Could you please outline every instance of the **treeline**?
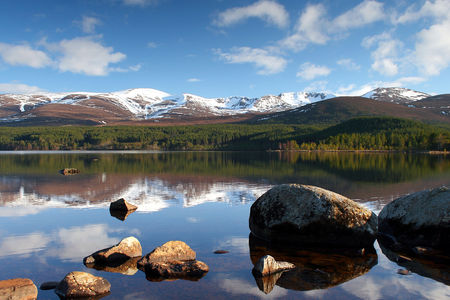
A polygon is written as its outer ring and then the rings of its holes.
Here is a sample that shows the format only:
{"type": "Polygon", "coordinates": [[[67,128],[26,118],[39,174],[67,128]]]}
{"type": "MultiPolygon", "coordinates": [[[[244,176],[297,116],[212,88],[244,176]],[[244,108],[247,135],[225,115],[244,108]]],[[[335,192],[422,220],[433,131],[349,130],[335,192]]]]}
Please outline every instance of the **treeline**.
{"type": "Polygon", "coordinates": [[[308,150],[432,150],[445,151],[450,148],[450,131],[447,129],[429,125],[419,122],[397,118],[383,117],[364,117],[349,120],[323,130],[301,138],[299,149],[308,150]]]}
{"type": "Polygon", "coordinates": [[[273,124],[265,125],[225,124],[186,126],[150,127],[125,126],[95,127],[16,127],[0,128],[0,150],[300,150],[445,150],[450,149],[450,130],[413,121],[394,118],[378,117],[353,119],[331,127],[325,128],[318,126],[273,124]]]}
{"type": "Polygon", "coordinates": [[[174,126],[160,127],[121,126],[103,127],[16,127],[0,128],[0,150],[7,150],[129,150],[256,150],[276,149],[280,141],[285,141],[296,138],[300,135],[308,134],[317,131],[318,127],[297,125],[242,125],[222,124],[220,125],[174,126]]]}

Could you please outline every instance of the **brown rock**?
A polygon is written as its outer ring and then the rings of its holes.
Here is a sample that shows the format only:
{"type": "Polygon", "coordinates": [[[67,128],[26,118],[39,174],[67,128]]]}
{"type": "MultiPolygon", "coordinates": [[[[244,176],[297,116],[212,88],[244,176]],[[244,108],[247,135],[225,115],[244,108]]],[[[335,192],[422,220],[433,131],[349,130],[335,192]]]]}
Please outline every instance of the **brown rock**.
{"type": "Polygon", "coordinates": [[[133,211],[137,209],[138,207],[129,203],[129,202],[122,198],[110,203],[110,211],[133,211]]]}
{"type": "Polygon", "coordinates": [[[209,267],[205,263],[196,260],[196,253],[185,243],[181,241],[170,241],[156,248],[150,253],[144,256],[138,263],[138,268],[145,271],[147,279],[153,281],[159,281],[167,279],[178,279],[197,280],[204,276],[209,271],[209,267]]]}
{"type": "Polygon", "coordinates": [[[149,263],[159,262],[182,261],[196,260],[196,253],[185,243],[181,241],[169,241],[161,246],[156,248],[150,253],[144,256],[138,263],[138,267],[141,267],[149,263]]]}
{"type": "Polygon", "coordinates": [[[214,250],[214,254],[226,254],[230,252],[226,250],[216,250],[215,252],[214,250]]]}
{"type": "Polygon", "coordinates": [[[288,262],[280,261],[276,261],[273,257],[269,255],[264,255],[266,256],[261,257],[255,265],[253,269],[253,271],[256,275],[263,276],[269,275],[283,271],[296,268],[295,267],[295,265],[288,262]]]}
{"type": "Polygon", "coordinates": [[[204,276],[209,270],[209,267],[203,262],[195,260],[185,261],[172,260],[168,262],[151,262],[145,265],[144,269],[146,274],[147,279],[151,281],[160,281],[166,279],[178,279],[197,280],[204,276]]]}
{"type": "Polygon", "coordinates": [[[38,292],[36,287],[30,279],[20,278],[5,280],[0,281],[0,299],[17,300],[32,300],[37,299],[38,292]]]}
{"type": "Polygon", "coordinates": [[[281,277],[284,271],[279,271],[281,272],[276,273],[266,276],[256,276],[254,277],[258,288],[266,294],[268,294],[272,291],[280,277],[281,277]]]}
{"type": "Polygon", "coordinates": [[[90,297],[97,296],[109,293],[111,285],[106,279],[89,274],[89,273],[74,271],[66,275],[64,279],[60,282],[56,288],[55,292],[60,296],[69,298],[82,297],[90,297]]]}
{"type": "Polygon", "coordinates": [[[267,241],[290,244],[295,243],[302,246],[307,245],[342,247],[361,247],[373,245],[377,232],[377,217],[374,213],[355,202],[341,195],[318,187],[294,184],[285,184],[274,187],[261,196],[251,207],[249,226],[252,233],[256,236],[267,241]]]}
{"type": "Polygon", "coordinates": [[[80,170],[79,170],[75,168],[65,168],[59,171],[62,175],[74,175],[80,173],[80,170]]]}
{"type": "Polygon", "coordinates": [[[84,258],[83,262],[86,264],[105,264],[117,261],[119,262],[123,262],[131,258],[138,257],[142,257],[142,248],[140,242],[136,238],[131,236],[123,239],[116,245],[96,252],[87,257],[84,258]]]}

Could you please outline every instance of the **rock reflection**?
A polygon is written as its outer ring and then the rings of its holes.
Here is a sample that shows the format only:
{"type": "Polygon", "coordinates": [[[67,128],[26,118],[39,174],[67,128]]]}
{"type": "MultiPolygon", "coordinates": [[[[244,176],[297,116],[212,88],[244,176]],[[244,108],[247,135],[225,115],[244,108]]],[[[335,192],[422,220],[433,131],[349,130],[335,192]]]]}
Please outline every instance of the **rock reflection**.
{"type": "Polygon", "coordinates": [[[418,256],[413,254],[415,253],[402,250],[394,250],[387,245],[389,244],[379,239],[378,242],[383,253],[389,260],[406,269],[421,276],[431,278],[450,286],[450,271],[449,267],[450,263],[450,256],[438,253],[432,256],[418,256]]]}
{"type": "Polygon", "coordinates": [[[118,273],[131,276],[137,273],[138,270],[137,265],[137,261],[142,258],[140,257],[134,257],[136,258],[131,258],[125,261],[125,262],[102,264],[85,264],[86,267],[94,269],[101,271],[114,273],[118,273]]]}
{"type": "Polygon", "coordinates": [[[371,268],[377,264],[377,256],[375,248],[367,249],[363,255],[352,252],[342,252],[336,253],[326,249],[308,249],[277,247],[274,245],[270,245],[250,234],[249,238],[250,256],[252,263],[255,264],[263,255],[271,255],[277,260],[290,262],[296,265],[296,269],[261,278],[255,278],[257,284],[261,291],[267,294],[270,293],[275,285],[292,290],[305,291],[319,289],[324,289],[338,285],[357,277],[361,276],[368,272],[371,268]]]}
{"type": "Polygon", "coordinates": [[[109,210],[111,216],[122,221],[125,221],[130,214],[136,211],[134,210],[125,211],[115,210],[111,210],[110,208],[110,212],[109,210]]]}

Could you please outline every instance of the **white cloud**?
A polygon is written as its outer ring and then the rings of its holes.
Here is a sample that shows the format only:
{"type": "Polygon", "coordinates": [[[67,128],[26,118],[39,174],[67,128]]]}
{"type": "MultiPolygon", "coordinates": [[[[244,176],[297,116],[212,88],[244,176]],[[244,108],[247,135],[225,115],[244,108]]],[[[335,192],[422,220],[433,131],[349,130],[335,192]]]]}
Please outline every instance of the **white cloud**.
{"type": "Polygon", "coordinates": [[[391,37],[391,33],[383,32],[385,33],[364,38],[362,45],[367,48],[371,47],[376,46],[376,49],[371,52],[371,56],[373,61],[371,68],[376,71],[383,75],[389,76],[393,76],[399,74],[399,61],[400,63],[399,54],[404,46],[402,42],[391,37]]]}
{"type": "Polygon", "coordinates": [[[358,70],[360,69],[360,65],[359,65],[356,63],[350,58],[343,58],[345,59],[341,59],[336,62],[339,65],[349,70],[353,71],[358,70]]]}
{"type": "Polygon", "coordinates": [[[427,81],[427,78],[414,76],[409,76],[411,77],[404,77],[397,79],[397,81],[406,85],[409,84],[416,84],[421,83],[427,81]]]}
{"type": "Polygon", "coordinates": [[[304,92],[313,92],[324,91],[325,93],[328,83],[328,81],[324,80],[320,80],[322,81],[317,81],[311,82],[308,86],[303,89],[304,92]]]}
{"type": "Polygon", "coordinates": [[[96,76],[103,76],[108,74],[110,70],[110,64],[119,62],[126,58],[125,54],[118,52],[114,52],[113,47],[106,47],[89,37],[79,37],[71,40],[64,40],[59,43],[59,50],[62,54],[62,56],[58,62],[58,69],[64,72],[69,71],[75,73],[79,73],[96,76]]]}
{"type": "Polygon", "coordinates": [[[311,80],[317,77],[330,75],[329,74],[331,73],[331,69],[325,66],[321,66],[306,62],[300,66],[300,68],[299,72],[297,72],[296,76],[307,80],[311,80]]]}
{"type": "Polygon", "coordinates": [[[447,0],[436,0],[434,1],[426,1],[423,6],[419,9],[417,9],[417,4],[414,4],[408,7],[406,11],[402,14],[398,15],[394,14],[392,20],[394,24],[402,24],[415,21],[422,18],[431,17],[437,20],[447,19],[450,15],[450,2],[447,0]]]}
{"type": "Polygon", "coordinates": [[[8,64],[13,65],[20,65],[27,66],[35,68],[40,68],[48,66],[52,64],[52,60],[43,51],[32,49],[28,44],[20,45],[13,45],[4,43],[0,43],[0,55],[4,61],[8,64]]]}
{"type": "Polygon", "coordinates": [[[231,64],[235,64],[252,63],[259,69],[257,73],[262,75],[266,75],[278,73],[284,70],[286,66],[287,62],[283,57],[273,54],[267,50],[263,49],[246,47],[233,47],[229,53],[223,52],[219,49],[215,50],[216,54],[224,61],[231,64]]]}
{"type": "Polygon", "coordinates": [[[188,81],[186,82],[193,82],[191,83],[196,82],[200,82],[201,80],[197,78],[190,78],[186,80],[188,81]]]}
{"type": "Polygon", "coordinates": [[[157,4],[158,2],[158,0],[123,0],[123,4],[130,6],[140,6],[142,7],[150,5],[157,4]]]}
{"type": "Polygon", "coordinates": [[[157,48],[158,46],[159,45],[155,42],[148,42],[147,45],[148,48],[157,48]]]}
{"type": "Polygon", "coordinates": [[[325,44],[329,38],[326,29],[328,25],[325,18],[326,12],[325,8],[321,3],[316,5],[308,5],[305,10],[301,15],[296,26],[294,33],[286,38],[280,41],[280,46],[296,51],[302,50],[310,43],[321,44],[325,44]]]}
{"type": "Polygon", "coordinates": [[[84,33],[88,33],[90,34],[95,32],[95,28],[96,26],[101,24],[101,21],[95,17],[83,16],[81,23],[80,21],[81,27],[84,33]]]}
{"type": "Polygon", "coordinates": [[[357,28],[379,21],[385,18],[385,14],[383,10],[383,4],[376,1],[365,1],[332,20],[327,17],[327,12],[323,4],[308,5],[299,18],[296,26],[294,32],[289,36],[279,42],[281,47],[285,47],[294,51],[300,51],[307,47],[309,43],[324,45],[332,38],[337,38],[350,29],[357,28]]]}
{"type": "MultiPolygon", "coordinates": [[[[30,86],[25,84],[17,83],[0,83],[0,93],[24,94],[39,93],[45,91],[40,88],[36,86],[30,86]]],[[[2,211],[1,213],[0,211],[0,217],[1,215],[2,211]]]]}
{"type": "Polygon", "coordinates": [[[420,71],[427,75],[439,75],[442,69],[447,68],[450,64],[450,38],[450,16],[449,19],[441,23],[432,25],[429,29],[424,29],[417,34],[417,41],[415,47],[415,61],[418,66],[420,71]]]}
{"type": "Polygon", "coordinates": [[[216,26],[224,27],[232,25],[240,22],[249,18],[258,18],[262,19],[268,23],[275,25],[281,28],[286,27],[289,22],[289,14],[282,5],[274,1],[261,0],[248,6],[231,8],[224,11],[219,14],[217,18],[214,22],[216,26]]]}
{"type": "Polygon", "coordinates": [[[135,65],[130,66],[127,68],[123,68],[119,67],[109,68],[108,71],[113,72],[119,72],[123,73],[130,72],[136,72],[140,70],[142,66],[141,64],[137,64],[135,65]]]}
{"type": "Polygon", "coordinates": [[[355,7],[339,16],[333,20],[333,25],[332,30],[345,30],[353,28],[361,27],[365,25],[379,21],[385,18],[385,14],[383,8],[383,3],[375,1],[364,1],[355,7]]]}

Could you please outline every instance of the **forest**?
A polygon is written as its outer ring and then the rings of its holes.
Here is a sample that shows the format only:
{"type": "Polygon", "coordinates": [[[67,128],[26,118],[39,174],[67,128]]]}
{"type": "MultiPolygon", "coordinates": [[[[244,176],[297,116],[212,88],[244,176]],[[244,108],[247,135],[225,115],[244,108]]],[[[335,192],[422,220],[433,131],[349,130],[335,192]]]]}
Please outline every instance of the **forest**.
{"type": "Polygon", "coordinates": [[[143,127],[145,126],[114,126],[92,127],[75,126],[57,127],[0,127],[0,150],[245,150],[422,150],[432,150],[445,151],[450,148],[450,129],[426,124],[420,122],[396,118],[384,117],[364,117],[349,120],[333,126],[317,125],[297,125],[275,124],[254,125],[244,124],[222,124],[187,126],[143,127]]]}

